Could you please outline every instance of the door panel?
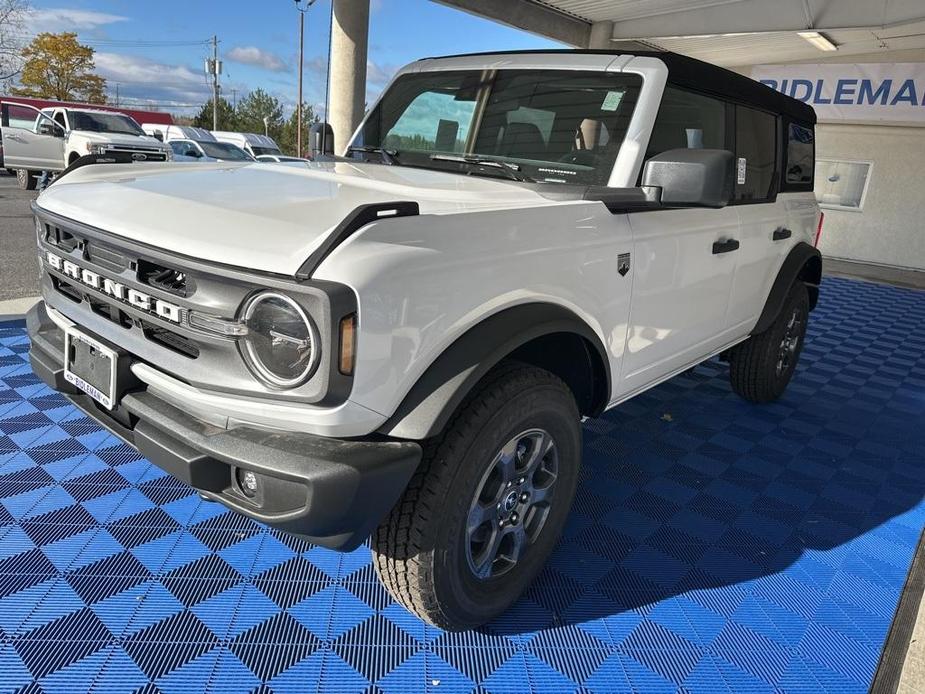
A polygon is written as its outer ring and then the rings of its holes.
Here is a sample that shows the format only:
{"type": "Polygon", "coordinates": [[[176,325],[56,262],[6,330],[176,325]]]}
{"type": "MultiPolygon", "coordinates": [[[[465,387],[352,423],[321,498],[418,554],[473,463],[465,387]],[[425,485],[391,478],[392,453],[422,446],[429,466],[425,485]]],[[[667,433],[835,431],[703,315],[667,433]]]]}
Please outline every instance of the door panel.
{"type": "Polygon", "coordinates": [[[31,106],[11,103],[4,103],[0,109],[0,119],[4,149],[4,164],[7,168],[58,171],[64,169],[64,147],[63,130],[50,118],[31,106]],[[61,136],[39,133],[41,125],[52,128],[61,136]]]}
{"type": "Polygon", "coordinates": [[[729,207],[722,209],[693,209],[654,211],[629,215],[634,237],[635,252],[632,263],[633,285],[630,324],[619,394],[626,395],[712,352],[727,343],[726,314],[738,253],[731,243],[729,252],[714,252],[714,243],[738,238],[739,221],[735,209],[729,207]]]}
{"type": "Polygon", "coordinates": [[[727,324],[729,328],[743,335],[748,333],[754,326],[763,308],[778,268],[794,241],[793,232],[788,227],[788,216],[783,202],[779,200],[774,203],[743,205],[736,206],[740,222],[740,246],[730,302],[727,324]]]}

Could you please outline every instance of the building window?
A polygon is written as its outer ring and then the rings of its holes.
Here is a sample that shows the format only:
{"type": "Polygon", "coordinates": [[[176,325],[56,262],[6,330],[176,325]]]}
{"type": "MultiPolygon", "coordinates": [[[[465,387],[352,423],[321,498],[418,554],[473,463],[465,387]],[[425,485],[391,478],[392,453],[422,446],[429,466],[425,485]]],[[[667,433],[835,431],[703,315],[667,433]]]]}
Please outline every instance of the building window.
{"type": "Polygon", "coordinates": [[[872,170],[872,162],[840,160],[817,159],[815,166],[815,195],[821,207],[825,208],[854,211],[862,211],[872,170]]]}

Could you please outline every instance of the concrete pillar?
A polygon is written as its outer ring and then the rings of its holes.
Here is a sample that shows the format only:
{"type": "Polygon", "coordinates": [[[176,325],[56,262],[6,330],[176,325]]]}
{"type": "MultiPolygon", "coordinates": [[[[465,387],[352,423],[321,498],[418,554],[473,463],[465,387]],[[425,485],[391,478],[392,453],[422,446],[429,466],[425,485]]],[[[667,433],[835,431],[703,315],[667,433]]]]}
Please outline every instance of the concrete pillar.
{"type": "Polygon", "coordinates": [[[613,25],[613,21],[600,21],[592,23],[590,31],[587,48],[590,49],[601,49],[608,50],[612,48],[613,25]]]}
{"type": "Polygon", "coordinates": [[[369,0],[333,0],[333,7],[331,35],[330,98],[330,112],[328,120],[334,131],[336,152],[342,154],[351,136],[363,117],[365,108],[369,14],[369,0]]]}

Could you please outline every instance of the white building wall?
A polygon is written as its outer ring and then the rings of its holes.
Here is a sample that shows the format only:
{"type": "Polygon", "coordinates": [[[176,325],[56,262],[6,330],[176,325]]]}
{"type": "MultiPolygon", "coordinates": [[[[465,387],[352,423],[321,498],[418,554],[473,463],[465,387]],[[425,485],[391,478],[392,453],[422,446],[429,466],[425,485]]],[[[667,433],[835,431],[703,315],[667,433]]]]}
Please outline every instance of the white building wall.
{"type": "Polygon", "coordinates": [[[925,128],[821,123],[816,128],[816,158],[848,160],[861,160],[873,162],[863,209],[859,211],[824,209],[825,219],[820,248],[824,256],[901,267],[925,270],[925,128]]]}

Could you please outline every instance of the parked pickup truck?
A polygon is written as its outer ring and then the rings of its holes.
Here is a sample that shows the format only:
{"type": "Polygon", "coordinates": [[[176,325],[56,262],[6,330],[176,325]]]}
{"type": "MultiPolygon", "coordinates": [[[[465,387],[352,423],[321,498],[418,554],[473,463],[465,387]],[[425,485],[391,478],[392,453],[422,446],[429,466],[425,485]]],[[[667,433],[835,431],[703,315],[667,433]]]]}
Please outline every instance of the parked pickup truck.
{"type": "Polygon", "coordinates": [[[760,404],[781,397],[796,369],[822,274],[817,240],[822,218],[813,193],[813,108],[738,74],[671,53],[541,51],[425,59],[400,70],[339,157],[305,164],[97,165],[77,168],[45,189],[34,205],[44,300],[27,315],[34,373],[162,468],[236,511],[329,548],[351,550],[369,538],[378,576],[398,602],[430,623],[449,629],[473,628],[505,610],[537,575],[558,540],[575,494],[582,454],[581,423],[710,358],[728,362],[732,391],[760,404]]]}
{"type": "Polygon", "coordinates": [[[154,138],[147,135],[133,118],[124,114],[105,110],[65,107],[47,108],[40,111],[31,106],[15,103],[4,103],[1,111],[5,166],[16,170],[20,187],[31,190],[36,187],[38,176],[43,172],[60,172],[84,155],[114,152],[128,152],[138,161],[164,162],[170,158],[169,148],[154,138]]]}

